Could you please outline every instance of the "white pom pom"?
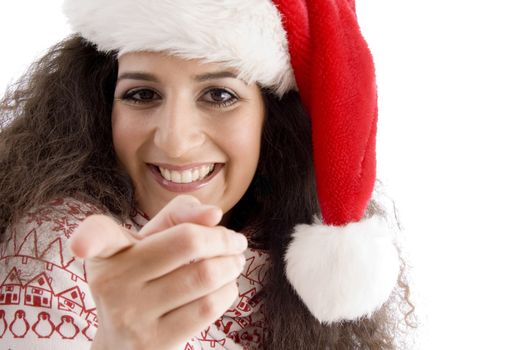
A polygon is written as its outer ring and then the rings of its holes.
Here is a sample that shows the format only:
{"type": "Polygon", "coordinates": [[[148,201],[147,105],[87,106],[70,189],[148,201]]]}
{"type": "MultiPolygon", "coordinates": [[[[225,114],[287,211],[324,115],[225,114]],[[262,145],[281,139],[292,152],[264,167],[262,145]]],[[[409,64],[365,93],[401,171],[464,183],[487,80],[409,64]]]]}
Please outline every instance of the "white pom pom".
{"type": "Polygon", "coordinates": [[[293,234],[293,239],[288,248],[285,258],[287,278],[312,314],[322,323],[330,323],[348,320],[353,320],[371,315],[387,301],[397,281],[399,273],[399,262],[398,253],[394,244],[394,238],[382,217],[375,216],[341,227],[322,225],[319,220],[312,225],[297,225],[293,234]]]}

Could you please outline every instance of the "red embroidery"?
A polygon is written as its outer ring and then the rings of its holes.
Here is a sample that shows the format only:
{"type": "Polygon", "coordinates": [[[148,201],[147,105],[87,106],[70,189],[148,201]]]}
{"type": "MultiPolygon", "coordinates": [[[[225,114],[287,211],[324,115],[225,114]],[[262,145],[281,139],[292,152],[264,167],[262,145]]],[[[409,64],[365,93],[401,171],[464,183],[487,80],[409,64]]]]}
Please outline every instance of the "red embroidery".
{"type": "Polygon", "coordinates": [[[55,225],[52,229],[52,231],[57,232],[63,232],[67,239],[68,238],[69,238],[73,232],[78,226],[78,224],[76,223],[71,223],[69,222],[67,217],[65,216],[61,218],[53,221],[55,225]]]}
{"type": "Polygon", "coordinates": [[[73,339],[79,333],[79,329],[77,325],[75,323],[72,317],[67,315],[63,315],[62,317],[61,315],[61,321],[56,330],[61,335],[63,339],[73,339]]]}
{"type": "Polygon", "coordinates": [[[16,268],[13,268],[5,279],[0,287],[0,305],[17,305],[20,303],[22,284],[18,276],[18,272],[17,272],[16,268]]]}
{"type": "Polygon", "coordinates": [[[29,324],[26,319],[25,311],[23,310],[17,310],[15,314],[15,316],[11,323],[10,322],[9,328],[15,339],[16,338],[22,338],[26,335],[29,330],[29,324]]]}
{"type": "Polygon", "coordinates": [[[54,323],[50,320],[50,316],[49,313],[45,312],[40,312],[38,315],[38,321],[31,327],[34,333],[40,338],[49,338],[54,331],[55,331],[55,327],[54,323]]]}
{"type": "MultiPolygon", "coordinates": [[[[6,232],[9,239],[0,245],[0,271],[2,272],[0,290],[0,338],[15,343],[17,341],[43,339],[66,341],[78,340],[87,342],[93,340],[97,331],[98,321],[94,302],[90,296],[84,264],[73,257],[65,247],[74,230],[83,219],[92,214],[104,212],[94,206],[71,199],[56,199],[46,206],[31,210],[20,223],[6,232]]],[[[245,270],[238,279],[240,289],[238,302],[212,325],[185,344],[184,350],[230,348],[235,343],[240,345],[245,349],[259,349],[263,341],[266,322],[263,315],[264,297],[261,289],[266,275],[268,258],[266,254],[252,249],[247,255],[247,262],[245,270]]],[[[145,215],[138,211],[130,221],[122,223],[123,227],[139,229],[148,221],[145,215]]]]}
{"type": "Polygon", "coordinates": [[[215,326],[220,330],[221,330],[227,334],[228,334],[233,323],[233,321],[228,321],[225,323],[222,318],[220,318],[215,322],[215,326]]]}
{"type": "Polygon", "coordinates": [[[30,212],[26,214],[26,219],[25,223],[30,224],[35,223],[39,226],[43,224],[45,222],[49,222],[52,220],[51,217],[53,210],[52,208],[42,208],[42,209],[34,211],[30,211],[30,212]]]}
{"type": "Polygon", "coordinates": [[[46,262],[50,265],[55,265],[63,269],[67,268],[75,259],[75,258],[71,256],[65,257],[65,254],[63,252],[63,246],[62,241],[59,237],[53,241],[44,249],[38,257],[38,259],[46,262]]]}
{"type": "Polygon", "coordinates": [[[87,323],[86,327],[82,330],[82,334],[90,341],[93,341],[97,328],[98,327],[91,322],[92,321],[87,321],[87,323]]]}
{"type": "Polygon", "coordinates": [[[5,318],[5,312],[4,310],[0,310],[0,338],[2,338],[7,330],[8,328],[8,324],[5,318]]]}
{"type": "Polygon", "coordinates": [[[200,342],[208,344],[211,348],[215,348],[217,344],[224,346],[226,342],[226,338],[219,339],[215,339],[211,337],[209,333],[210,331],[210,327],[207,328],[207,329],[201,332],[200,337],[196,337],[200,342]]]}

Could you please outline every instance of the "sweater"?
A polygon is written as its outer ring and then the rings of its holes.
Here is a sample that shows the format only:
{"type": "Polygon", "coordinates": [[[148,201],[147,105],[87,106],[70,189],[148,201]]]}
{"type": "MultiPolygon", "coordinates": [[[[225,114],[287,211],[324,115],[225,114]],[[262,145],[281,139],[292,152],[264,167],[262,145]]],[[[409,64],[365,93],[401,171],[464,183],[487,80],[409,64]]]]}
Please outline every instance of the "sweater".
{"type": "MultiPolygon", "coordinates": [[[[91,214],[108,214],[96,206],[71,198],[61,198],[27,212],[23,218],[6,230],[0,249],[0,348],[12,350],[50,349],[54,350],[89,349],[98,327],[97,310],[90,292],[84,261],[73,256],[67,248],[67,243],[79,223],[91,214]]],[[[262,290],[268,270],[269,256],[267,251],[250,248],[250,236],[249,247],[245,252],[246,262],[244,270],[237,279],[240,294],[228,311],[211,325],[188,340],[179,350],[215,349],[260,349],[266,336],[266,317],[264,311],[264,294],[262,290]]],[[[130,218],[121,224],[129,229],[138,230],[149,220],[137,210],[130,218]]]]}

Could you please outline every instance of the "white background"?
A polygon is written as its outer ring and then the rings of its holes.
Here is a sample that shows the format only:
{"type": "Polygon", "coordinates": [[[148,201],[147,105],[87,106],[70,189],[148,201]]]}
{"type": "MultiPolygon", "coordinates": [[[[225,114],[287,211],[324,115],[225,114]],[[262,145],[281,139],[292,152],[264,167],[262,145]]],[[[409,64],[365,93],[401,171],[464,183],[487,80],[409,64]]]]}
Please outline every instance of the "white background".
{"type": "MultiPolygon", "coordinates": [[[[358,0],[358,14],[362,28],[375,57],[378,78],[380,117],[378,137],[378,173],[398,207],[411,266],[413,289],[421,324],[417,349],[526,349],[523,335],[525,331],[525,306],[526,226],[524,222],[526,128],[524,121],[526,117],[526,21],[522,1],[452,0],[358,0]]],[[[61,14],[61,0],[17,0],[0,5],[0,92],[26,69],[29,63],[48,47],[68,34],[69,30],[61,14]]]]}

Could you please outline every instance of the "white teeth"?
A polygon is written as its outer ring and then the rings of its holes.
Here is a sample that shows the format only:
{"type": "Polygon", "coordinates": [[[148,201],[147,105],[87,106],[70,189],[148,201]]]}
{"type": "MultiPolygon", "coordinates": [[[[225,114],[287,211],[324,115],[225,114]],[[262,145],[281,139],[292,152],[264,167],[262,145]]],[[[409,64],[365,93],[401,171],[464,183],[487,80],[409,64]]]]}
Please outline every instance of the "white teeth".
{"type": "Polygon", "coordinates": [[[182,178],[181,182],[184,183],[188,183],[192,182],[192,177],[191,170],[186,170],[180,173],[182,178]]]}
{"type": "Polygon", "coordinates": [[[210,168],[208,166],[206,167],[201,167],[199,168],[199,172],[198,176],[199,178],[203,178],[210,172],[210,168]]]}
{"type": "Polygon", "coordinates": [[[170,170],[165,168],[159,167],[160,172],[163,178],[169,181],[176,183],[189,183],[202,180],[211,173],[214,168],[214,164],[209,164],[198,167],[181,171],[170,170]]]}
{"type": "Polygon", "coordinates": [[[199,170],[197,169],[193,169],[192,172],[192,181],[194,181],[198,180],[199,176],[199,170]]]}
{"type": "Polygon", "coordinates": [[[173,171],[173,172],[168,171],[169,176],[167,176],[167,180],[168,178],[173,182],[180,183],[182,182],[182,178],[181,173],[173,171]]]}
{"type": "Polygon", "coordinates": [[[162,177],[166,179],[167,175],[168,170],[167,172],[167,170],[163,168],[159,168],[159,169],[161,173],[162,177]]]}

